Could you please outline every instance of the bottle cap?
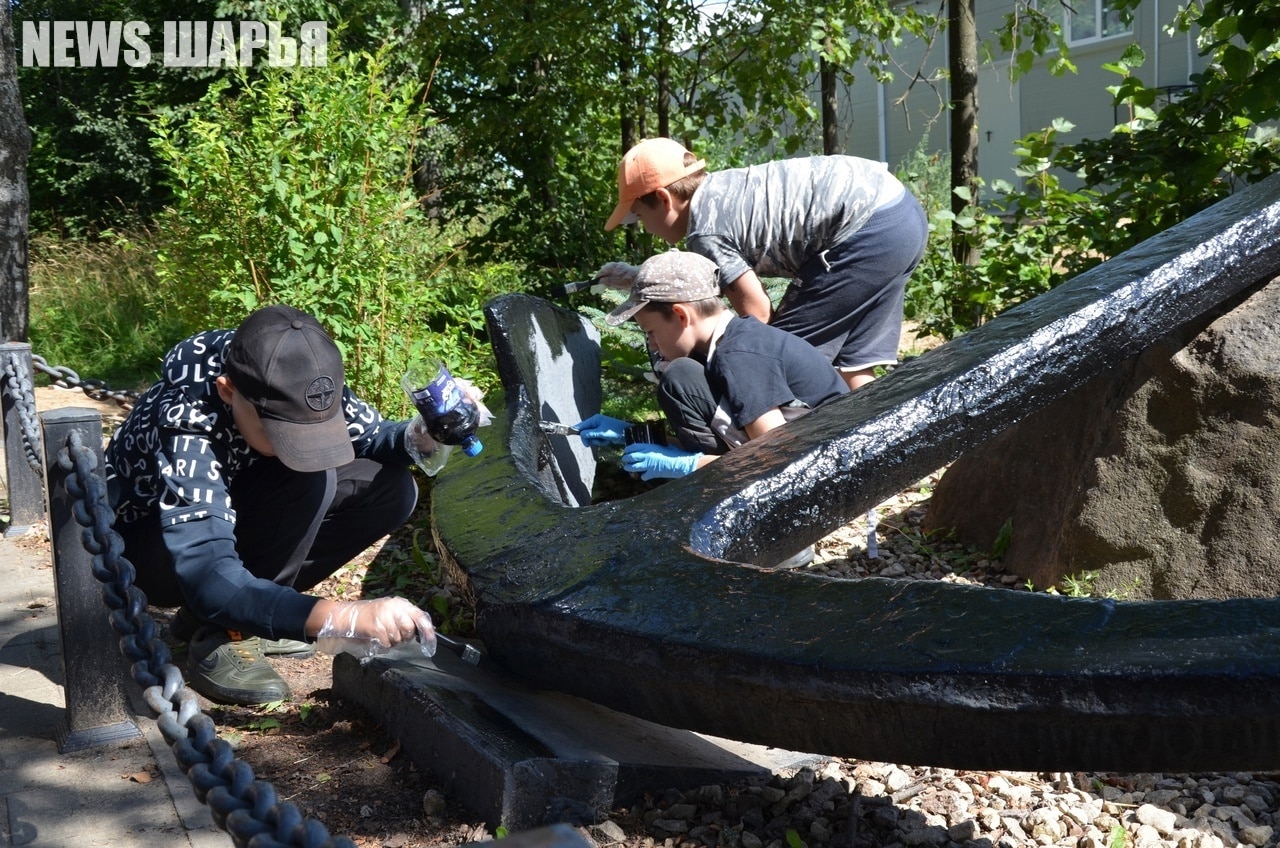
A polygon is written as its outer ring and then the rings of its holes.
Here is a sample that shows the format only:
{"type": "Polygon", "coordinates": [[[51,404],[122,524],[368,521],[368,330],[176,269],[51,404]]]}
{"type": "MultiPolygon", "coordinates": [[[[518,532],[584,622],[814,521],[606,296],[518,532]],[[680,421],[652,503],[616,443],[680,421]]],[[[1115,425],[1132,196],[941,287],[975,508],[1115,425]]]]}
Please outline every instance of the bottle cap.
{"type": "Polygon", "coordinates": [[[462,446],[463,453],[469,457],[474,457],[480,454],[483,448],[482,442],[476,436],[470,436],[464,442],[462,446]]]}

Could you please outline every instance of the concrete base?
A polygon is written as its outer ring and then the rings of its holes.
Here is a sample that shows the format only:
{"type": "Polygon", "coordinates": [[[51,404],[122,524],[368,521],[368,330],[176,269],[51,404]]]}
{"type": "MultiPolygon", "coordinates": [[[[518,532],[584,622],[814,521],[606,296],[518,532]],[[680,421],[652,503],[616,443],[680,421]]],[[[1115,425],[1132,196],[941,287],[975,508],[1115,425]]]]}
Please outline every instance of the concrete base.
{"type": "Polygon", "coordinates": [[[647,790],[680,789],[753,778],[764,780],[775,772],[822,762],[820,757],[728,741],[656,725],[565,694],[533,689],[487,662],[477,668],[442,650],[433,660],[417,657],[376,658],[362,663],[345,654],[336,657],[333,670],[334,690],[342,697],[359,704],[398,736],[402,749],[420,769],[431,771],[450,794],[486,820],[488,827],[522,830],[552,823],[590,824],[597,820],[599,813],[630,804],[647,790]]]}

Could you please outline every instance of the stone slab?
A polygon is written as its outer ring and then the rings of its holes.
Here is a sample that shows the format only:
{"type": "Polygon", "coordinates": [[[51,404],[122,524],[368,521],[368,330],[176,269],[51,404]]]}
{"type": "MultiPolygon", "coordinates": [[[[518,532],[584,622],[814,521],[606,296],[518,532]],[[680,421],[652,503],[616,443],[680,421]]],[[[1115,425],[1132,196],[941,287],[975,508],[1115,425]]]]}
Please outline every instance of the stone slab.
{"type": "Polygon", "coordinates": [[[522,830],[558,822],[591,824],[603,813],[639,799],[644,792],[753,779],[765,780],[775,773],[817,763],[821,757],[711,738],[650,723],[566,694],[533,688],[499,669],[472,666],[443,651],[431,660],[403,655],[360,662],[344,654],[334,659],[334,691],[371,713],[397,736],[403,750],[420,769],[428,770],[444,784],[445,790],[483,818],[489,827],[522,830]]]}

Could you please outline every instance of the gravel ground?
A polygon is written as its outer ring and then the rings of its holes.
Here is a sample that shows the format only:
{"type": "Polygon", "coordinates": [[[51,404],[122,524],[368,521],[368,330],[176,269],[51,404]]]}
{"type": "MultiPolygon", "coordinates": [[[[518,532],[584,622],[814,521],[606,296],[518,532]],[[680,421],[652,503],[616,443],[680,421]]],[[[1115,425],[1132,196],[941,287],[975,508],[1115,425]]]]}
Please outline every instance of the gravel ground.
{"type": "Polygon", "coordinates": [[[1222,848],[1275,845],[1280,787],[1275,775],[1049,774],[973,772],[838,760],[818,770],[806,768],[791,776],[778,775],[766,785],[736,787],[708,786],[686,793],[670,792],[585,831],[599,844],[673,848],[800,848],[804,846],[958,846],[974,848],[1001,846],[1062,846],[1068,848],[1222,848]]]}

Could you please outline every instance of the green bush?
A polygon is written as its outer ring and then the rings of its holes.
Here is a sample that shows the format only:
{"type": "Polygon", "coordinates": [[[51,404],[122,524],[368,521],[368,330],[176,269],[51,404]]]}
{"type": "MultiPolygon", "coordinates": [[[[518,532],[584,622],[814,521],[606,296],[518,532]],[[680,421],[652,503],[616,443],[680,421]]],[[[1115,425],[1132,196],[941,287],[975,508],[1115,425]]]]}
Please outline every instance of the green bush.
{"type": "Polygon", "coordinates": [[[948,338],[972,329],[1014,304],[1029,299],[1155,235],[1225,197],[1242,186],[1263,179],[1280,168],[1280,135],[1261,121],[1273,119],[1278,109],[1268,87],[1255,84],[1254,62],[1261,62],[1270,74],[1280,74],[1264,31],[1247,54],[1232,41],[1234,23],[1228,23],[1222,39],[1211,46],[1226,66],[1239,65],[1224,78],[1212,71],[1196,78],[1197,86],[1155,110],[1164,93],[1144,85],[1134,72],[1146,59],[1138,45],[1131,45],[1119,60],[1102,66],[1120,79],[1106,90],[1127,118],[1106,137],[1065,143],[1060,139],[1074,128],[1062,118],[1016,142],[1021,188],[997,181],[990,186],[981,203],[971,203],[959,217],[950,213],[950,198],[939,186],[946,187],[947,160],[918,151],[905,165],[902,172],[930,210],[931,239],[925,259],[909,284],[905,312],[925,329],[948,338]],[[976,265],[956,264],[950,251],[953,231],[979,247],[976,265]]]}
{"type": "Polygon", "coordinates": [[[1051,156],[1057,134],[1070,128],[1061,121],[1053,127],[1019,140],[1016,150],[1022,162],[1017,171],[1027,182],[1021,190],[1004,181],[994,181],[983,203],[975,203],[963,187],[955,191],[968,203],[958,216],[950,207],[949,164],[946,156],[916,153],[901,170],[904,179],[918,194],[928,213],[930,235],[924,258],[907,286],[904,316],[917,322],[923,331],[949,339],[981,325],[1009,307],[1043,293],[1097,259],[1091,233],[1102,213],[1094,192],[1066,190],[1052,170],[1051,156]],[[957,234],[978,247],[976,264],[957,263],[951,248],[957,234]]]}
{"type": "Polygon", "coordinates": [[[397,73],[387,46],[373,53],[341,54],[331,45],[326,66],[264,69],[251,79],[243,74],[218,84],[186,114],[164,114],[155,121],[155,145],[167,166],[176,203],[160,219],[159,277],[167,298],[182,305],[187,326],[235,326],[249,311],[271,302],[285,302],[320,316],[345,354],[351,384],[387,412],[404,408],[397,380],[410,359],[432,353],[460,374],[475,378],[488,363],[480,308],[495,289],[516,283],[515,269],[505,268],[468,273],[450,269],[459,256],[461,238],[445,224],[424,215],[412,184],[415,148],[429,119],[419,105],[420,84],[397,73]]]}

